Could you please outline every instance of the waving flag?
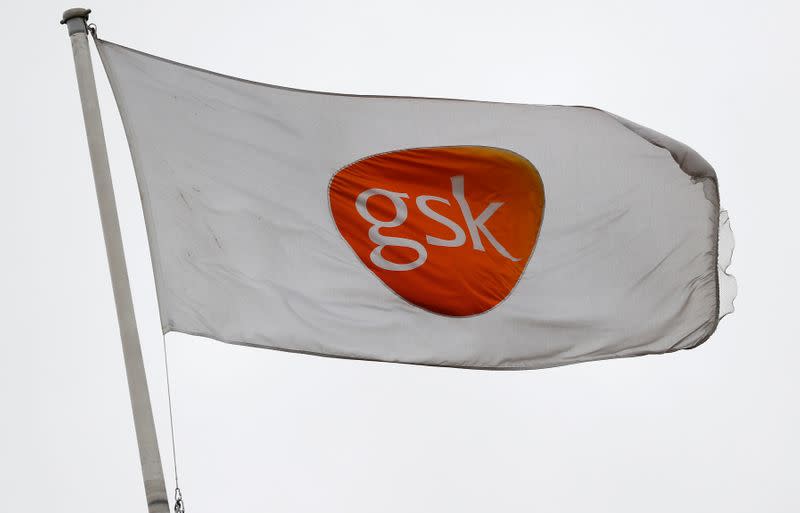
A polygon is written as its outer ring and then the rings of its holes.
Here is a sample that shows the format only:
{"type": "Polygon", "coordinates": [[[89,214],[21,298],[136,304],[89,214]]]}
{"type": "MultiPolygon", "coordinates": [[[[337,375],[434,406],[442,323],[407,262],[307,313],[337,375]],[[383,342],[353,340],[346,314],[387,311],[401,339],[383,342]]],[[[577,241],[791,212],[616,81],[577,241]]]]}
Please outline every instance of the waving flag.
{"type": "Polygon", "coordinates": [[[204,336],[226,342],[345,358],[488,369],[526,369],[692,348],[707,340],[730,307],[732,279],[723,272],[730,254],[720,247],[720,209],[716,177],[711,166],[691,149],[663,135],[594,108],[524,105],[433,99],[342,95],[296,90],[241,80],[182,65],[100,40],[98,48],[115,93],[130,144],[146,219],[163,329],[204,336]]]}

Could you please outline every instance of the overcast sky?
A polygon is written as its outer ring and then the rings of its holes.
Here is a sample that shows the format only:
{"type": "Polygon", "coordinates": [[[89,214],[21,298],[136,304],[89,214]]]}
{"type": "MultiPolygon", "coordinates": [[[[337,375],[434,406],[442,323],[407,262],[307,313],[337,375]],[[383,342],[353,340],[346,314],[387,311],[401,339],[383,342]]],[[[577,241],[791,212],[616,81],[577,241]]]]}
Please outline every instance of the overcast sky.
{"type": "MultiPolygon", "coordinates": [[[[353,513],[464,512],[793,512],[800,511],[800,378],[795,368],[799,357],[796,199],[800,182],[796,160],[800,48],[795,2],[680,1],[403,1],[117,2],[94,0],[92,19],[103,38],[178,61],[254,80],[314,90],[596,106],[659,130],[691,145],[717,168],[723,205],[730,211],[737,244],[732,269],[741,287],[735,313],[723,320],[713,339],[694,351],[525,372],[485,372],[335,360],[235,346],[178,334],[168,335],[180,477],[189,513],[248,511],[353,513]]],[[[144,512],[144,498],[115,314],[68,37],[58,21],[67,4],[46,0],[6,9],[2,39],[3,186],[0,204],[0,317],[3,327],[0,362],[0,512],[144,512]]],[[[95,64],[131,279],[166,473],[172,473],[162,345],[146,237],[127,144],[105,75],[95,64]]]]}

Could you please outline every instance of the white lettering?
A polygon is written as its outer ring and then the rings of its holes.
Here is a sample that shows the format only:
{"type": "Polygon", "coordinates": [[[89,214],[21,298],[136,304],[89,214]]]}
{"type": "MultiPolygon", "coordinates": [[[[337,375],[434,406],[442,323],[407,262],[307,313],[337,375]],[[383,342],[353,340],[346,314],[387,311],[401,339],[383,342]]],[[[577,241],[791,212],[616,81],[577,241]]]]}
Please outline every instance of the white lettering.
{"type": "MultiPolygon", "coordinates": [[[[396,192],[378,188],[371,188],[360,193],[355,202],[356,211],[371,225],[368,231],[369,239],[377,246],[370,252],[370,260],[377,266],[388,271],[408,271],[423,266],[428,256],[426,248],[418,241],[406,238],[389,236],[381,233],[381,229],[399,227],[408,219],[408,208],[404,200],[410,198],[407,193],[396,192]],[[391,220],[383,221],[375,217],[369,210],[367,203],[374,196],[382,196],[390,200],[394,208],[394,216],[391,220]],[[416,259],[407,263],[392,262],[383,256],[383,250],[388,247],[396,247],[412,249],[417,255],[416,259]]],[[[521,260],[512,256],[500,243],[485,225],[488,221],[504,204],[503,202],[492,202],[475,218],[465,197],[464,184],[464,176],[451,176],[452,193],[461,211],[475,250],[485,252],[482,235],[500,255],[514,262],[521,260]]],[[[451,247],[459,247],[465,244],[467,236],[463,228],[453,220],[433,210],[429,203],[434,201],[450,206],[450,200],[432,195],[422,195],[416,198],[416,205],[422,214],[446,227],[454,233],[452,239],[444,239],[426,234],[426,242],[432,246],[451,247]]]]}
{"type": "Polygon", "coordinates": [[[473,249],[481,251],[485,251],[479,232],[483,234],[494,248],[503,256],[508,259],[514,261],[521,260],[512,256],[494,237],[485,225],[489,218],[505,203],[499,202],[493,202],[476,218],[473,217],[471,210],[465,198],[464,187],[464,176],[452,176],[451,181],[453,194],[461,210],[473,243],[473,249]]]}
{"type": "Polygon", "coordinates": [[[424,264],[427,258],[427,251],[422,244],[414,240],[397,237],[386,236],[380,233],[381,228],[390,228],[402,225],[408,217],[408,210],[403,198],[409,198],[408,194],[395,192],[377,188],[371,188],[360,193],[355,202],[356,209],[361,216],[372,225],[368,232],[370,240],[377,245],[370,254],[370,260],[377,266],[390,271],[405,271],[412,270],[424,264]],[[382,221],[374,217],[369,211],[367,205],[368,199],[375,195],[384,196],[391,201],[395,209],[395,217],[390,221],[382,221]],[[389,246],[410,248],[417,253],[417,257],[414,261],[407,263],[396,263],[385,259],[382,254],[383,249],[389,246]]]}
{"type": "Polygon", "coordinates": [[[439,197],[426,195],[417,197],[416,202],[417,206],[421,212],[431,219],[438,222],[451,230],[455,237],[451,239],[444,239],[426,235],[426,241],[432,245],[446,247],[458,247],[463,245],[466,240],[466,235],[463,229],[457,223],[433,210],[428,204],[429,200],[450,205],[449,200],[439,197]]]}

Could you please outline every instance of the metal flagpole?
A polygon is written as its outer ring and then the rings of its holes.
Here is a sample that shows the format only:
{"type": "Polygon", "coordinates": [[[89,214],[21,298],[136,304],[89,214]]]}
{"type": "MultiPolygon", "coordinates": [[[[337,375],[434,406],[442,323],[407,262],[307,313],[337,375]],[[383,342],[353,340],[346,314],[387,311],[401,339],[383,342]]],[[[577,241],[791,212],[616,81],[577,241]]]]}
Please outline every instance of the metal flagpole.
{"type": "Polygon", "coordinates": [[[64,12],[61,23],[66,24],[71,41],[81,102],[107,254],[121,338],[129,391],[132,407],[142,472],[149,513],[169,513],[169,507],[144,366],[131,295],[105,141],[87,36],[87,22],[90,9],[74,8],[64,12]]]}

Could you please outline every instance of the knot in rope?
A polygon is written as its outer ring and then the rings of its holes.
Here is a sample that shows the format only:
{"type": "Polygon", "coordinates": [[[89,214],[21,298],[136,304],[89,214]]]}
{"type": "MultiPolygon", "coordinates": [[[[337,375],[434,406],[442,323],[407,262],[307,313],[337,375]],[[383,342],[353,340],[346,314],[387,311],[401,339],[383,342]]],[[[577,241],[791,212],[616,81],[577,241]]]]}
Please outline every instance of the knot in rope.
{"type": "Polygon", "coordinates": [[[174,513],[185,513],[185,509],[182,496],[180,489],[176,487],[175,492],[175,496],[174,513]]]}

